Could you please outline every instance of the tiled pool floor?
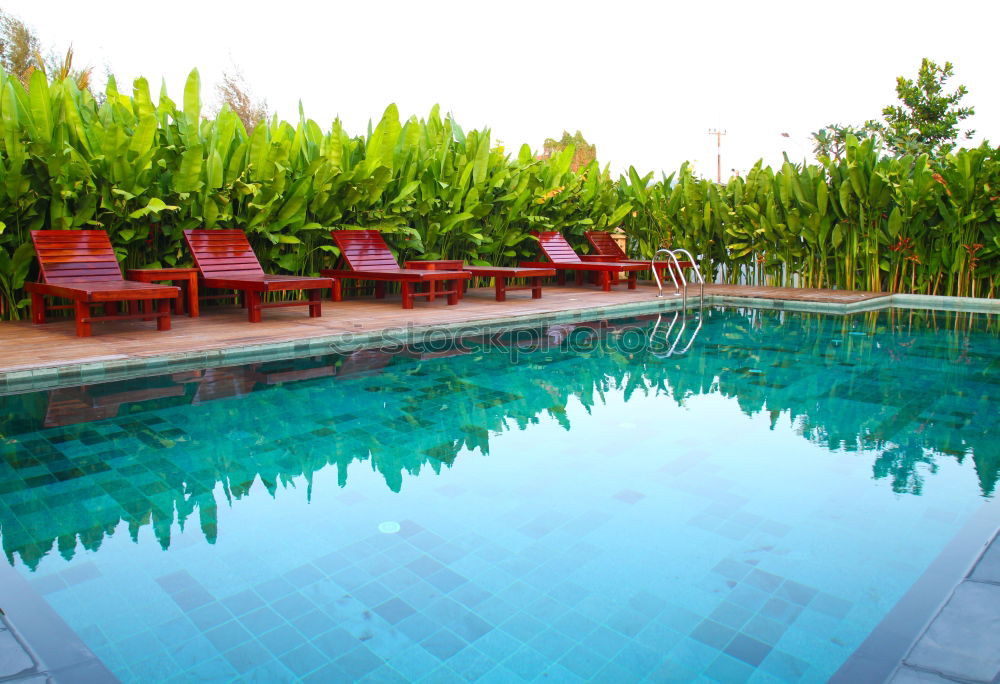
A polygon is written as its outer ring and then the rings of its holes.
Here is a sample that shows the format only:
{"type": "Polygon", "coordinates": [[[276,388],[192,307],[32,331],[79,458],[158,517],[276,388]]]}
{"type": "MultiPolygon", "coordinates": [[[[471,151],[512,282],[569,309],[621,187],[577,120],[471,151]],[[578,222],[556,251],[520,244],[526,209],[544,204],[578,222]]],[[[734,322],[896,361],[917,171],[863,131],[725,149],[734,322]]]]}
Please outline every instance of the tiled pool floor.
{"type": "MultiPolygon", "coordinates": [[[[67,424],[72,401],[86,414],[95,392],[24,395],[0,445],[0,518],[6,555],[114,672],[127,681],[417,681],[685,681],[702,677],[723,681],[824,681],[849,656],[973,511],[993,505],[983,488],[996,481],[995,444],[974,430],[996,404],[997,335],[974,330],[958,348],[925,325],[902,333],[884,320],[715,312],[691,355],[670,358],[593,343],[575,353],[543,347],[518,353],[472,351],[449,358],[427,353],[298,360],[298,370],[331,368],[304,381],[266,384],[281,364],[166,378],[160,398],[119,405],[95,422],[67,424]]],[[[629,334],[612,327],[602,333],[608,340],[629,334]]]]}

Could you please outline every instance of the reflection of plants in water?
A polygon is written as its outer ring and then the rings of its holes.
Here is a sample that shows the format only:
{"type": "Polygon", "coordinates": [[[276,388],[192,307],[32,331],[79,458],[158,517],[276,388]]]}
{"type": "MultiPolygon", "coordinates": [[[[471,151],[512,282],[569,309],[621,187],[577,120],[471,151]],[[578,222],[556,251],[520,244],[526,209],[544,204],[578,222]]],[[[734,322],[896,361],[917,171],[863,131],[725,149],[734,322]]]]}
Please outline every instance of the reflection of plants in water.
{"type": "Polygon", "coordinates": [[[462,453],[490,454],[490,435],[528,428],[547,415],[569,430],[567,407],[576,402],[588,412],[614,391],[630,402],[639,394],[683,404],[696,395],[718,394],[733,398],[747,416],[767,412],[773,426],[787,419],[804,438],[828,448],[873,454],[873,476],[888,479],[894,491],[919,494],[942,458],[973,459],[984,496],[993,493],[1000,470],[1000,450],[992,436],[991,399],[997,386],[996,321],[993,317],[896,311],[839,318],[759,310],[714,311],[691,354],[668,357],[634,341],[649,333],[653,320],[564,326],[555,334],[473,341],[456,359],[411,348],[396,356],[375,351],[200,372],[2,399],[9,438],[0,438],[0,484],[8,493],[20,479],[10,464],[30,452],[21,441],[46,439],[53,458],[65,458],[54,446],[67,439],[92,440],[98,429],[118,435],[100,455],[70,459],[79,472],[56,483],[10,493],[0,504],[3,546],[11,563],[15,552],[32,568],[54,547],[68,559],[79,545],[92,551],[125,520],[133,540],[147,524],[163,548],[170,546],[172,525],[187,526],[194,517],[210,544],[218,538],[217,492],[231,502],[247,496],[257,480],[270,495],[303,482],[310,498],[315,474],[332,466],[343,488],[350,464],[368,462],[393,492],[401,491],[405,475],[451,467],[462,453]],[[75,406],[81,418],[106,421],[57,427],[64,406],[75,406]],[[114,469],[102,473],[101,458],[114,469]],[[239,401],[210,401],[244,395],[239,401]]]}

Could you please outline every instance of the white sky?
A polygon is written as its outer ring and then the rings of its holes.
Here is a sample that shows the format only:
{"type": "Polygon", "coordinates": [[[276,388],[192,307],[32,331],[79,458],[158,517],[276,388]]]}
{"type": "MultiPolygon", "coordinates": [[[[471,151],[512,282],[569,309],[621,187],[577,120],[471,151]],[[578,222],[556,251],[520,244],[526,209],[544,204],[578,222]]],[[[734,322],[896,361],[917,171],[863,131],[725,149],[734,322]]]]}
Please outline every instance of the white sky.
{"type": "Polygon", "coordinates": [[[692,160],[700,174],[716,175],[715,127],[728,131],[722,142],[722,175],[749,168],[758,157],[777,165],[784,149],[796,161],[812,149],[808,134],[831,122],[856,124],[881,117],[881,107],[895,102],[895,76],[915,77],[922,56],[956,65],[949,91],[964,83],[977,113],[966,125],[977,129],[976,144],[984,137],[1000,143],[1000,94],[996,86],[995,28],[1000,6],[994,0],[823,2],[592,2],[558,0],[337,2],[172,0],[168,3],[115,0],[3,0],[1,7],[31,25],[45,46],[63,50],[72,41],[78,66],[91,65],[99,77],[108,66],[126,93],[134,77],[147,76],[155,92],[163,78],[174,101],[181,102],[184,79],[193,66],[200,69],[205,104],[215,99],[214,86],[223,71],[238,65],[257,96],[266,98],[271,109],[294,123],[300,98],[308,116],[326,128],[338,114],[350,133],[363,133],[369,119],[377,120],[388,103],[396,102],[402,115],[424,117],[435,102],[467,129],[488,126],[512,154],[524,142],[539,151],[545,138],[580,129],[615,175],[633,164],[641,171],[673,171],[685,160],[692,160]]]}

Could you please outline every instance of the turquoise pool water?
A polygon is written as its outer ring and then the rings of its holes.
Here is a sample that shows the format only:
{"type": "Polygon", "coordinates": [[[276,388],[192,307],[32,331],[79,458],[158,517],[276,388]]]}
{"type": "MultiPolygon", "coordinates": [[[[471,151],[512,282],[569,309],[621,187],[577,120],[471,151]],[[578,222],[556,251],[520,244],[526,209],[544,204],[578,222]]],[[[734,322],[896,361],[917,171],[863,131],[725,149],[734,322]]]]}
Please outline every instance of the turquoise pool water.
{"type": "Polygon", "coordinates": [[[993,507],[1000,462],[995,426],[1000,389],[998,322],[983,315],[888,312],[841,317],[731,309],[712,310],[687,354],[669,354],[671,343],[645,344],[656,317],[555,326],[449,347],[440,343],[195,372],[0,398],[0,538],[7,558],[123,682],[306,681],[825,681],[849,657],[972,515],[993,507]]]}

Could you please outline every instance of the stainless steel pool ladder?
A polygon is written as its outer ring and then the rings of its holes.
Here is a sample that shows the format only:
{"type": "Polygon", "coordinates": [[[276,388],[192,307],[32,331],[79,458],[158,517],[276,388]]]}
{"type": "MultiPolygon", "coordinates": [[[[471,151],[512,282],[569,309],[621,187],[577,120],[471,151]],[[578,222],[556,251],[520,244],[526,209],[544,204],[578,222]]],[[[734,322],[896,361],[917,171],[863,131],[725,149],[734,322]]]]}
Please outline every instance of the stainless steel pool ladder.
{"type": "MultiPolygon", "coordinates": [[[[685,346],[679,350],[677,348],[683,337],[685,331],[687,318],[686,312],[674,311],[673,317],[664,335],[666,342],[670,343],[671,335],[679,315],[681,316],[681,326],[669,347],[666,353],[661,353],[651,352],[658,358],[666,358],[676,354],[683,355],[691,348],[702,327],[704,314],[703,308],[699,313],[698,318],[698,323],[685,346]]],[[[658,314],[657,320],[650,334],[649,338],[651,347],[662,320],[662,314],[658,314]]]]}
{"type": "Polygon", "coordinates": [[[681,248],[674,250],[662,248],[655,252],[651,260],[651,268],[658,287],[658,297],[663,297],[663,285],[656,267],[657,257],[661,254],[667,254],[673,263],[673,268],[668,268],[675,287],[679,292],[674,294],[682,294],[682,310],[687,311],[687,281],[676,254],[681,253],[687,257],[700,285],[700,293],[699,310],[704,311],[704,288],[705,282],[695,259],[688,250],[681,248]]]}

